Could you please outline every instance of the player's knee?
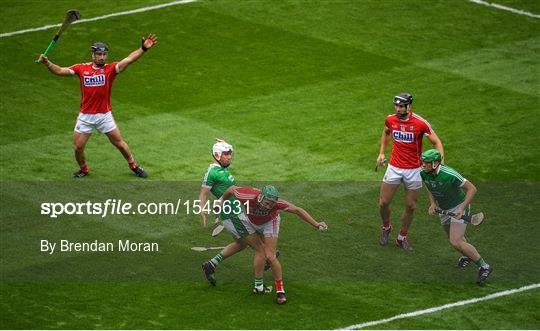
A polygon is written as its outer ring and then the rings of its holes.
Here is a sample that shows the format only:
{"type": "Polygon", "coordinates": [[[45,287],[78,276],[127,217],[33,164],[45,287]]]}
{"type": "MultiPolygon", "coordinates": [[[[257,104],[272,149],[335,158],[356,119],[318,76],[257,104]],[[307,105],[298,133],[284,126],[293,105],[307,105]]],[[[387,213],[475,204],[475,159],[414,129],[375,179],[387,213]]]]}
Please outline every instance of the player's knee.
{"type": "Polygon", "coordinates": [[[458,238],[450,237],[449,240],[450,245],[454,248],[456,249],[460,249],[461,248],[461,244],[462,242],[461,238],[458,238]]]}
{"type": "Polygon", "coordinates": [[[388,199],[380,198],[379,201],[379,207],[382,208],[388,208],[390,204],[390,201],[388,199]]]}
{"type": "Polygon", "coordinates": [[[406,209],[410,212],[414,212],[416,208],[416,202],[407,202],[406,205],[406,209]]]}
{"type": "Polygon", "coordinates": [[[268,259],[269,263],[272,263],[277,259],[276,256],[275,252],[265,252],[265,257],[267,261],[268,259]]]}
{"type": "Polygon", "coordinates": [[[85,146],[84,144],[74,144],[74,148],[75,152],[79,152],[78,153],[84,152],[85,146]]]}

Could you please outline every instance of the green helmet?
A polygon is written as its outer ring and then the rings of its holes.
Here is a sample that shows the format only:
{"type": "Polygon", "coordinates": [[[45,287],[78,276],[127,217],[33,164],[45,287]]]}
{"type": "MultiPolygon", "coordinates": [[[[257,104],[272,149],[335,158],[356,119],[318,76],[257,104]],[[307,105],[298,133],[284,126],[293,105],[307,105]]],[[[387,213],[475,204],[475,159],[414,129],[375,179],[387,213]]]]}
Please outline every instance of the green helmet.
{"type": "Polygon", "coordinates": [[[441,154],[437,149],[431,149],[426,151],[421,154],[421,160],[425,162],[432,162],[432,163],[436,161],[441,162],[442,159],[441,154]]]}
{"type": "Polygon", "coordinates": [[[267,185],[262,188],[261,193],[262,197],[266,199],[270,200],[274,202],[277,202],[279,194],[278,190],[273,186],[271,185],[267,185]]]}

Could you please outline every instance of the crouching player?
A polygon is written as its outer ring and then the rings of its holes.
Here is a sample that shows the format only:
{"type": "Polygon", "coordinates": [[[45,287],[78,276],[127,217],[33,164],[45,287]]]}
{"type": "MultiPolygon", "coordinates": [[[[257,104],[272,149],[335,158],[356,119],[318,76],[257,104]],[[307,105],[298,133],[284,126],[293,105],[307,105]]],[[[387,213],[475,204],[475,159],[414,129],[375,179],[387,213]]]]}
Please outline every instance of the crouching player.
{"type": "MultiPolygon", "coordinates": [[[[286,303],[286,295],[283,285],[281,265],[276,255],[276,251],[280,226],[280,212],[282,210],[296,214],[312,226],[322,231],[326,231],[328,227],[325,222],[318,222],[303,209],[279,198],[279,194],[277,190],[274,186],[268,185],[261,189],[232,186],[227,189],[221,197],[221,201],[225,201],[234,195],[245,207],[249,222],[246,227],[250,228],[250,232],[254,230],[264,237],[264,246],[266,259],[270,264],[275,282],[277,295],[276,303],[281,304],[286,303]]],[[[256,285],[262,286],[263,279],[256,280],[256,285]]]]}
{"type": "Polygon", "coordinates": [[[491,266],[484,261],[474,246],[467,242],[465,238],[466,227],[469,222],[462,219],[462,216],[470,216],[470,204],[477,190],[475,186],[469,181],[464,178],[456,171],[448,166],[441,163],[441,155],[439,151],[435,149],[431,149],[421,154],[422,166],[421,176],[428,190],[428,194],[430,201],[429,214],[434,215],[437,207],[452,213],[454,216],[439,214],[442,226],[447,234],[452,247],[464,255],[458,261],[458,267],[465,267],[472,260],[479,268],[477,282],[479,285],[483,285],[493,270],[491,266]]]}

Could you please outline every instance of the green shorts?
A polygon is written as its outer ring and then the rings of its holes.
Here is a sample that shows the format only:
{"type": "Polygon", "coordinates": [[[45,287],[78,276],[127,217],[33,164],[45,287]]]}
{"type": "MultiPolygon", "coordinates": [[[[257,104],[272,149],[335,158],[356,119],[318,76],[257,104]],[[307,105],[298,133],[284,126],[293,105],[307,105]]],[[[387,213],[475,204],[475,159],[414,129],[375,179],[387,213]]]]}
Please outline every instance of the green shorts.
{"type": "Polygon", "coordinates": [[[232,214],[224,215],[220,215],[223,225],[227,231],[237,239],[242,239],[255,232],[255,229],[251,225],[247,217],[244,213],[238,215],[232,214]]]}

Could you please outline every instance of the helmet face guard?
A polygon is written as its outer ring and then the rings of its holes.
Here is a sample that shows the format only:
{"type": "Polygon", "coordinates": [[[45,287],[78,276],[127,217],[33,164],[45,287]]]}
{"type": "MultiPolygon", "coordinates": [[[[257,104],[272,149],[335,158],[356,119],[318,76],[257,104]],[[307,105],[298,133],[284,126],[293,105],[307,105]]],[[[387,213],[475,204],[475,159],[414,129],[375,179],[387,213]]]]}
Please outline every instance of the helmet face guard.
{"type": "Polygon", "coordinates": [[[431,163],[432,169],[432,171],[436,169],[441,162],[442,161],[442,157],[440,152],[436,149],[431,149],[426,151],[421,154],[421,158],[422,162],[429,163],[431,163]],[[440,163],[436,166],[435,167],[435,162],[439,162],[440,163]]]}
{"type": "Polygon", "coordinates": [[[225,167],[229,165],[223,165],[221,161],[222,154],[228,152],[232,153],[233,151],[233,146],[229,144],[222,140],[219,140],[213,145],[212,150],[212,154],[215,160],[221,165],[225,167]]]}
{"type": "Polygon", "coordinates": [[[257,198],[257,204],[258,202],[260,208],[267,210],[269,210],[273,208],[277,202],[279,197],[279,193],[275,187],[271,185],[265,185],[261,190],[261,192],[257,198]]]}
{"type": "Polygon", "coordinates": [[[94,42],[91,47],[91,52],[94,53],[98,52],[107,53],[109,52],[109,48],[108,47],[105,43],[101,42],[94,42]]]}
{"type": "Polygon", "coordinates": [[[405,113],[399,113],[399,112],[395,115],[400,119],[406,119],[408,115],[411,104],[412,106],[413,99],[412,95],[408,93],[401,93],[401,94],[394,96],[393,103],[396,106],[401,106],[405,107],[406,111],[405,113]]]}

